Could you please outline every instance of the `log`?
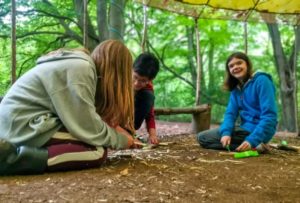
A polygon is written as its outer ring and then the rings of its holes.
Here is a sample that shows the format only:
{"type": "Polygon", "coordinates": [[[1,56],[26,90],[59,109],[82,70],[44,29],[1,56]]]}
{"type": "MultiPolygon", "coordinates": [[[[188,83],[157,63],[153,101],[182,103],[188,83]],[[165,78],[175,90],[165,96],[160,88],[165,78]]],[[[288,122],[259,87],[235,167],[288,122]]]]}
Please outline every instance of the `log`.
{"type": "Polygon", "coordinates": [[[192,125],[192,130],[195,134],[196,133],[206,130],[210,128],[211,110],[211,106],[208,104],[203,104],[194,107],[178,108],[157,108],[154,110],[156,115],[165,115],[184,114],[193,114],[192,125]]]}
{"type": "Polygon", "coordinates": [[[207,111],[211,109],[211,106],[207,104],[205,104],[197,106],[193,107],[177,108],[155,108],[155,110],[154,110],[156,115],[164,115],[181,114],[191,114],[202,113],[207,111]]]}
{"type": "Polygon", "coordinates": [[[211,112],[210,108],[205,111],[200,113],[195,113],[193,114],[192,125],[192,130],[194,133],[198,133],[202,131],[206,130],[210,128],[211,112]]]}

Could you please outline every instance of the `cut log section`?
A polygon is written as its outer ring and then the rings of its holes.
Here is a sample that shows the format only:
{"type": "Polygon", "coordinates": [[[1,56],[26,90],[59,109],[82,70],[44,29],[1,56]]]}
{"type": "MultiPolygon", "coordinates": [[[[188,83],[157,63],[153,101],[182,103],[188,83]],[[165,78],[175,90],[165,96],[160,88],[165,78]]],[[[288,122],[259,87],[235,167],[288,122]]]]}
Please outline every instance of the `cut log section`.
{"type": "Polygon", "coordinates": [[[157,108],[153,111],[155,111],[155,115],[159,116],[160,115],[166,115],[185,114],[192,114],[193,116],[192,125],[192,129],[194,133],[196,133],[209,129],[210,125],[211,113],[211,105],[207,104],[203,104],[194,107],[176,108],[157,108]]]}

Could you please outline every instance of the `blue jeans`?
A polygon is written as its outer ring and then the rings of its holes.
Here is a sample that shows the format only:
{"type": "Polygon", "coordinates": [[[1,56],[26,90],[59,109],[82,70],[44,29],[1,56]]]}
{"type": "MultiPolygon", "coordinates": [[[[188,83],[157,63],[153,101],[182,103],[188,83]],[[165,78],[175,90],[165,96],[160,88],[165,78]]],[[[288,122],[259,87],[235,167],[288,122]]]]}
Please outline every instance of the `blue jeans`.
{"type": "MultiPolygon", "coordinates": [[[[212,129],[204,131],[201,132],[196,135],[196,138],[198,142],[203,148],[212,149],[218,149],[218,150],[222,149],[224,150],[225,149],[222,145],[220,141],[221,140],[221,136],[219,130],[219,128],[214,128],[216,129],[212,129]]],[[[235,128],[231,136],[231,140],[230,147],[231,150],[235,150],[245,139],[250,133],[251,132],[246,131],[243,129],[239,127],[235,127],[235,128]]]]}

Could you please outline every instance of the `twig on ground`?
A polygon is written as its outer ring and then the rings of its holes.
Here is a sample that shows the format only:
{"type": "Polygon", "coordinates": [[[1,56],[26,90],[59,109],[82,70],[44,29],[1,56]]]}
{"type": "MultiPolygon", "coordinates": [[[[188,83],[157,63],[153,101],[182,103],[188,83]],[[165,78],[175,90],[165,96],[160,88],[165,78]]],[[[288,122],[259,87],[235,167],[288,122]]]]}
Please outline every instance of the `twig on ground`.
{"type": "Polygon", "coordinates": [[[298,146],[287,145],[277,144],[269,144],[270,147],[276,149],[290,151],[298,152],[299,154],[300,150],[300,147],[298,146]]]}
{"type": "Polygon", "coordinates": [[[235,152],[219,152],[219,155],[224,156],[233,156],[235,152]]]}

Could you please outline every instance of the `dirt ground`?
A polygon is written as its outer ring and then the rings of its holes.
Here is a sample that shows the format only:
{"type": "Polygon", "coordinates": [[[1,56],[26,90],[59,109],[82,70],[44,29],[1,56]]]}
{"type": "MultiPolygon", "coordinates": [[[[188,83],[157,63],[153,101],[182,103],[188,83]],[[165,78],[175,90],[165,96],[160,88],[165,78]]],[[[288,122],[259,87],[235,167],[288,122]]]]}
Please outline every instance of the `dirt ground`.
{"type": "MultiPolygon", "coordinates": [[[[273,149],[270,154],[262,154],[257,157],[235,159],[231,156],[221,155],[220,151],[202,149],[195,141],[194,134],[183,134],[189,130],[189,126],[177,124],[168,125],[162,122],[159,128],[159,134],[161,141],[167,143],[167,146],[160,146],[154,149],[115,151],[110,151],[110,157],[104,167],[87,170],[56,173],[48,173],[41,175],[0,177],[0,202],[6,203],[15,202],[37,203],[42,202],[54,203],[73,202],[174,202],[283,202],[300,202],[300,153],[288,151],[273,149]]],[[[290,145],[300,146],[300,139],[294,135],[281,132],[276,135],[273,142],[278,143],[283,140],[287,141],[290,145]]]]}

